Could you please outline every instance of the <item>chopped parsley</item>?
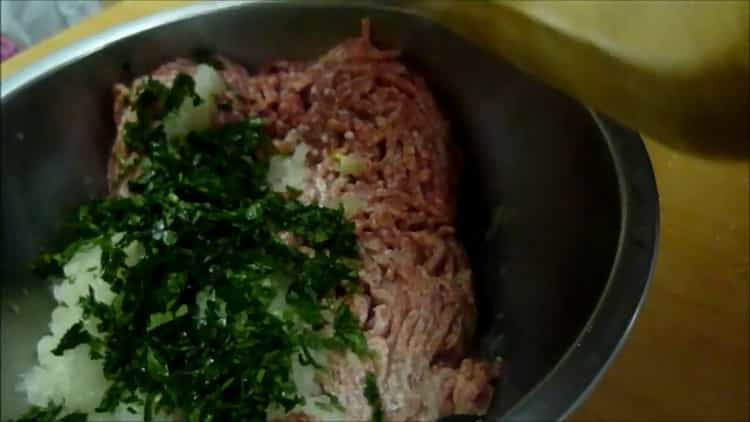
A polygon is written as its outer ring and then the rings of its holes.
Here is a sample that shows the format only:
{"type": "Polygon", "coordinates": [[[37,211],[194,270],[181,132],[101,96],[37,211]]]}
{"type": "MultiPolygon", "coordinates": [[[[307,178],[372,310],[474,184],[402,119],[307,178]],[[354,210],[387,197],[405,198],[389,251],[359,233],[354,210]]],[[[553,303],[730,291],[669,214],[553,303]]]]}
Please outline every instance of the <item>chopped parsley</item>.
{"type": "MultiPolygon", "coordinates": [[[[200,102],[190,76],[178,75],[171,89],[152,79],[143,84],[133,104],[139,120],[126,124],[125,143],[134,154],[138,176],[129,182],[132,197],[96,199],[82,206],[67,229],[76,241],[62,251],[41,256],[35,269],[43,276],[60,276],[64,265],[84,245],[100,246],[102,276],[116,295],[111,305],[98,302],[91,290],[81,301],[84,319],[70,328],[53,351],[57,356],[84,343],[90,346],[92,359],[101,359],[105,376],[111,383],[96,412],[113,412],[119,405],[143,407],[146,422],[158,415],[179,414],[187,421],[227,420],[246,421],[265,420],[268,406],[280,406],[287,411],[304,402],[290,376],[294,359],[303,365],[321,365],[312,358],[314,350],[351,350],[360,355],[368,354],[367,344],[356,319],[340,298],[355,287],[357,250],[353,224],[344,217],[343,210],[308,206],[270,190],[265,180],[272,143],[257,120],[249,120],[189,134],[183,139],[168,139],[161,121],[184,101],[200,102]],[[314,253],[304,253],[280,241],[279,233],[291,232],[314,253]],[[128,262],[125,248],[135,243],[144,251],[138,262],[128,262]],[[85,321],[95,324],[97,332],[87,332],[85,321]]],[[[20,420],[86,420],[85,415],[76,413],[61,417],[61,404],[52,404],[46,408],[34,408],[20,420]]]]}
{"type": "Polygon", "coordinates": [[[374,372],[367,372],[365,379],[364,395],[372,409],[372,422],[383,422],[384,416],[383,412],[382,401],[374,372]]]}
{"type": "Polygon", "coordinates": [[[79,321],[69,328],[57,345],[51,352],[54,356],[61,356],[65,350],[71,349],[80,344],[88,343],[91,341],[92,337],[88,331],[83,328],[83,323],[79,321]]]}
{"type": "Polygon", "coordinates": [[[74,412],[63,416],[63,406],[50,403],[46,408],[34,407],[23,416],[16,420],[16,422],[83,422],[87,421],[87,415],[79,412],[74,412]]]}

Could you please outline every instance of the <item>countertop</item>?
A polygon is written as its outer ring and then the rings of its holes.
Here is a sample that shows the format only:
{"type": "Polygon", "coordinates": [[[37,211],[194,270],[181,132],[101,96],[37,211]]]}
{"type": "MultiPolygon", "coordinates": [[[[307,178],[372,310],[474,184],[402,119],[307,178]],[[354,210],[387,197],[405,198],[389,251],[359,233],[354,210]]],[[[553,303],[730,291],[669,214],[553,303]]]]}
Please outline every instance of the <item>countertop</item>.
{"type": "MultiPolygon", "coordinates": [[[[618,358],[586,401],[572,416],[572,420],[643,421],[725,421],[750,419],[750,269],[749,209],[750,195],[750,166],[748,162],[718,161],[677,151],[651,139],[644,138],[655,170],[661,205],[661,239],[655,274],[645,303],[630,335],[618,358]]],[[[2,75],[6,76],[50,53],[79,39],[109,27],[162,9],[180,6],[185,0],[143,1],[110,4],[99,14],[37,45],[1,65],[2,75]]]]}

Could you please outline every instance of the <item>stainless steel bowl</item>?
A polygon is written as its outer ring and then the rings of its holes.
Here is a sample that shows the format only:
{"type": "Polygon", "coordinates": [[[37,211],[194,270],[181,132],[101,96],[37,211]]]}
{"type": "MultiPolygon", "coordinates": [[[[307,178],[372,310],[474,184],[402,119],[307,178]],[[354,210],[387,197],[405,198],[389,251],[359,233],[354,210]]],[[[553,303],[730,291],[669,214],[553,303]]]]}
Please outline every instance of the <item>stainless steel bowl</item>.
{"type": "Polygon", "coordinates": [[[468,165],[462,180],[459,229],[476,273],[480,322],[476,353],[505,356],[507,370],[486,420],[551,420],[565,417],[588,393],[620,348],[639,309],[652,270],[658,231],[658,202],[653,173],[640,137],[537,81],[418,14],[386,6],[281,1],[269,2],[202,4],[142,19],[116,28],[55,53],[2,83],[2,418],[13,416],[23,408],[24,397],[13,391],[20,372],[33,363],[36,340],[45,332],[53,302],[47,282],[29,277],[27,263],[43,247],[50,247],[64,215],[87,198],[103,193],[106,159],[113,140],[111,84],[148,72],[163,61],[200,52],[219,52],[251,68],[277,58],[310,59],[341,40],[358,33],[360,18],[371,17],[378,42],[403,49],[406,62],[425,75],[453,123],[456,140],[463,146],[468,165]],[[492,224],[493,216],[506,216],[499,226],[492,224]]]}

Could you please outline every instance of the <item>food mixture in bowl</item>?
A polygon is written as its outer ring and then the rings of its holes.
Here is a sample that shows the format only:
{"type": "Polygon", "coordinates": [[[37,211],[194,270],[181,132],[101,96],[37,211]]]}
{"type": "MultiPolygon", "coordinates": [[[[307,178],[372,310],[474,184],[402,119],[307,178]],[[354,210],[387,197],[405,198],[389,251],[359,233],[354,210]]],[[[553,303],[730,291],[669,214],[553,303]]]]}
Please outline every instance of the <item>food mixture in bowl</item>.
{"type": "Polygon", "coordinates": [[[222,57],[203,64],[181,58],[157,68],[152,74],[114,88],[117,135],[108,170],[110,196],[82,206],[68,230],[75,240],[60,253],[41,256],[36,265],[39,274],[60,278],[53,288],[57,303],[48,334],[38,344],[39,364],[24,374],[20,386],[33,406],[25,420],[189,420],[400,421],[433,420],[452,414],[484,414],[490,402],[500,365],[467,357],[477,319],[469,261],[455,234],[456,195],[459,161],[445,120],[423,80],[400,63],[398,52],[373,47],[366,21],[361,36],[341,43],[314,62],[274,62],[254,74],[222,57]]]}

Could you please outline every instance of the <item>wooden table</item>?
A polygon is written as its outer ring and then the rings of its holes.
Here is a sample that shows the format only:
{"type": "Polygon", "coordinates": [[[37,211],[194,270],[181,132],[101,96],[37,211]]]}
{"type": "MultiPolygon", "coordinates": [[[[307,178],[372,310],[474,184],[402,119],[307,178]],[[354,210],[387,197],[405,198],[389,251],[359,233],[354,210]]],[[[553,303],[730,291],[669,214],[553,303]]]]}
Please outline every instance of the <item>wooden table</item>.
{"type": "MultiPolygon", "coordinates": [[[[655,276],[645,305],[631,335],[619,357],[590,397],[572,417],[577,420],[640,421],[722,421],[750,419],[750,375],[749,232],[750,170],[748,162],[727,162],[715,161],[674,151],[650,139],[645,140],[654,165],[661,199],[661,242],[655,276]]],[[[102,13],[28,50],[1,66],[3,77],[72,42],[116,24],[166,8],[177,7],[186,1],[142,1],[108,6],[102,13]]]]}

